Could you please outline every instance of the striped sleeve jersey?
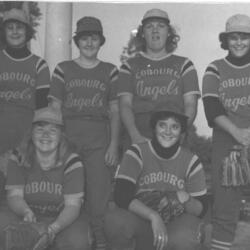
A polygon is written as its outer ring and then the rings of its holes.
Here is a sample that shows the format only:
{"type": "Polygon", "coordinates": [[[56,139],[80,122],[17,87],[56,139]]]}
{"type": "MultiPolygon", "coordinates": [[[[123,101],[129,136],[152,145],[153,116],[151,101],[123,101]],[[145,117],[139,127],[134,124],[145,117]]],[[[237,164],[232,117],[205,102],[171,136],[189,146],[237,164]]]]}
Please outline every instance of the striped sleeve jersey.
{"type": "Polygon", "coordinates": [[[206,188],[205,176],[203,167],[198,157],[186,149],[180,147],[174,156],[169,159],[163,159],[157,155],[152,146],[150,141],[138,144],[134,144],[127,150],[117,171],[116,178],[125,179],[134,183],[137,187],[137,192],[148,190],[157,190],[172,191],[185,190],[193,196],[200,196],[206,193],[207,189],[206,188]]]}
{"type": "Polygon", "coordinates": [[[113,64],[100,61],[98,65],[92,68],[84,68],[80,66],[74,61],[65,61],[57,65],[52,76],[52,81],[49,98],[53,98],[59,101],[63,104],[63,112],[64,116],[69,117],[75,116],[78,117],[91,116],[94,118],[107,118],[108,114],[109,103],[112,101],[117,101],[117,91],[118,69],[113,64]]]}
{"type": "Polygon", "coordinates": [[[22,107],[26,109],[35,109],[36,102],[35,97],[36,91],[42,89],[49,88],[50,84],[50,75],[48,66],[45,60],[33,54],[31,54],[25,58],[19,59],[13,58],[9,55],[4,51],[0,51],[0,104],[7,106],[13,106],[22,107]]]}
{"type": "Polygon", "coordinates": [[[143,53],[140,53],[129,59],[121,66],[119,75],[118,96],[129,94],[133,96],[134,113],[141,113],[151,111],[154,109],[158,102],[163,102],[167,99],[176,101],[183,106],[183,96],[192,94],[200,96],[197,72],[192,62],[187,58],[171,54],[159,59],[152,59],[143,53]]]}

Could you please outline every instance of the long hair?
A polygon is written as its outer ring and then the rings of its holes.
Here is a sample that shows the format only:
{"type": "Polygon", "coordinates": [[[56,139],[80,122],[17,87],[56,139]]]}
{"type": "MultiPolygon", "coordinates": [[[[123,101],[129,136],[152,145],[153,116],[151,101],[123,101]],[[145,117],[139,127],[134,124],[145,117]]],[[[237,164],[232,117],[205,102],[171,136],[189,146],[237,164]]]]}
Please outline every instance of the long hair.
{"type": "MultiPolygon", "coordinates": [[[[13,152],[18,163],[20,165],[27,168],[32,168],[34,164],[34,162],[36,158],[36,151],[35,146],[32,139],[32,131],[31,132],[26,135],[23,139],[19,145],[13,152]]],[[[63,165],[67,159],[70,153],[71,153],[76,150],[75,149],[74,145],[67,139],[65,134],[63,128],[61,128],[61,134],[60,141],[57,147],[57,153],[55,167],[59,167],[63,165]]],[[[33,131],[34,125],[32,129],[33,131]]]]}
{"type": "MultiPolygon", "coordinates": [[[[166,41],[166,45],[165,47],[167,52],[170,53],[174,51],[177,47],[180,37],[177,33],[175,29],[172,25],[168,24],[168,31],[169,35],[166,41]]],[[[141,25],[138,27],[138,31],[136,35],[136,43],[137,51],[141,51],[145,52],[146,50],[146,42],[143,33],[143,25],[141,25]]]]}

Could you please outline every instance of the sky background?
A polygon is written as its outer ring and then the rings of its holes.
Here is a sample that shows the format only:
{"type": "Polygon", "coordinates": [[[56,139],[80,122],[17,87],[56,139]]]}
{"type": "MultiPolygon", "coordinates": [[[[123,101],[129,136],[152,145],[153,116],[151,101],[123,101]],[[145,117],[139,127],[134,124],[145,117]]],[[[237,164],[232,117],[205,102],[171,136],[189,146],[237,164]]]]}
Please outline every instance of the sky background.
{"type": "MultiPolygon", "coordinates": [[[[204,2],[200,3],[190,2],[181,2],[183,3],[174,2],[166,3],[154,1],[150,3],[114,2],[73,2],[72,34],[75,30],[77,20],[84,16],[94,16],[98,18],[102,21],[106,42],[99,52],[99,59],[113,63],[119,67],[120,65],[120,56],[124,46],[126,46],[130,36],[130,32],[138,27],[143,16],[146,11],[152,8],[159,8],[167,11],[172,24],[176,29],[181,38],[175,53],[179,55],[187,57],[192,60],[198,72],[200,89],[202,82],[202,77],[207,66],[211,61],[225,56],[227,52],[220,48],[220,44],[218,38],[218,34],[225,30],[225,21],[232,15],[239,13],[250,15],[250,2],[234,3],[204,2]]],[[[39,5],[43,15],[38,30],[37,39],[32,42],[32,48],[33,52],[43,57],[45,49],[44,47],[46,16],[46,2],[40,2],[39,5]]],[[[207,125],[201,100],[199,100],[198,113],[195,123],[199,135],[210,136],[211,132],[207,125]]],[[[72,56],[73,58],[78,56],[74,43],[72,43],[72,56]]]]}

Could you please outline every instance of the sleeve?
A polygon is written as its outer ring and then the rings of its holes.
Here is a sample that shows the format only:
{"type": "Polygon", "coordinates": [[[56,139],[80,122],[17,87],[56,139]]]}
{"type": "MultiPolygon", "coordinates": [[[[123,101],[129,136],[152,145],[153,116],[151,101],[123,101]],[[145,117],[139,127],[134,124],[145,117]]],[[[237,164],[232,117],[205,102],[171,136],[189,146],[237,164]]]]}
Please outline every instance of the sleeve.
{"type": "Polygon", "coordinates": [[[188,166],[186,174],[186,191],[192,196],[200,196],[206,194],[207,191],[205,174],[204,171],[202,164],[199,158],[195,155],[194,154],[188,166]]]}
{"type": "Polygon", "coordinates": [[[133,75],[132,73],[131,66],[127,60],[120,68],[118,79],[118,96],[129,94],[134,94],[133,81],[133,75]]]}
{"type": "Polygon", "coordinates": [[[192,94],[193,95],[198,95],[200,98],[200,92],[198,80],[198,75],[193,63],[188,59],[187,58],[184,62],[184,63],[181,70],[181,80],[183,84],[183,94],[186,95],[192,94]]]}
{"type": "Polygon", "coordinates": [[[133,144],[125,153],[122,160],[120,165],[118,166],[116,174],[116,178],[123,179],[127,180],[135,184],[137,183],[137,180],[141,172],[143,166],[141,152],[139,147],[137,144],[133,144]]]}
{"type": "Polygon", "coordinates": [[[82,198],[84,195],[84,168],[81,160],[79,156],[78,155],[73,153],[74,154],[71,154],[66,162],[66,165],[64,169],[64,173],[63,190],[64,196],[66,199],[73,198],[82,198]]]}
{"type": "Polygon", "coordinates": [[[64,72],[60,64],[58,64],[55,69],[52,75],[51,85],[48,97],[54,99],[55,99],[61,102],[64,100],[65,90],[65,81],[64,72]]]}
{"type": "Polygon", "coordinates": [[[113,67],[110,73],[110,77],[109,75],[110,81],[110,88],[109,97],[109,101],[112,101],[117,99],[118,83],[118,76],[119,72],[117,68],[118,67],[113,67]]]}
{"type": "Polygon", "coordinates": [[[41,58],[39,58],[36,64],[37,79],[36,88],[36,109],[41,108],[47,106],[48,102],[48,99],[47,99],[50,86],[50,73],[49,68],[45,60],[41,58]]]}
{"type": "Polygon", "coordinates": [[[203,77],[202,86],[202,96],[203,98],[209,96],[215,97],[219,98],[219,94],[218,92],[220,77],[218,69],[214,63],[211,63],[206,69],[205,73],[203,77]]]}
{"type": "Polygon", "coordinates": [[[214,125],[214,122],[213,124],[215,118],[221,115],[223,115],[227,116],[227,113],[224,107],[220,101],[218,97],[208,96],[207,96],[203,98],[203,102],[205,114],[209,127],[211,127],[211,129],[214,125]]]}
{"type": "Polygon", "coordinates": [[[18,161],[15,155],[13,154],[12,153],[8,162],[7,171],[6,181],[5,188],[6,190],[17,189],[23,189],[25,184],[25,178],[24,173],[22,168],[18,163],[18,161]]]}

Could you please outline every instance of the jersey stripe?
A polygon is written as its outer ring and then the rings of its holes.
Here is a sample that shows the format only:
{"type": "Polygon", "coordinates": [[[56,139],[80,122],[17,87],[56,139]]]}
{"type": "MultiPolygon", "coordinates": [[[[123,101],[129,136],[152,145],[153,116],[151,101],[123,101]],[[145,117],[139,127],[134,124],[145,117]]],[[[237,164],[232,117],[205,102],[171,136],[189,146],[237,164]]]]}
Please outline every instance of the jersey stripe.
{"type": "Polygon", "coordinates": [[[181,76],[183,76],[192,70],[194,70],[194,66],[192,62],[191,61],[187,59],[184,63],[181,71],[181,76]]]}
{"type": "Polygon", "coordinates": [[[75,154],[73,154],[69,157],[71,158],[67,161],[64,171],[64,174],[67,174],[75,169],[82,167],[83,167],[83,165],[79,156],[75,154]]]}
{"type": "Polygon", "coordinates": [[[131,69],[130,65],[126,62],[123,64],[122,65],[120,68],[120,72],[127,74],[131,74],[131,69]]]}
{"type": "Polygon", "coordinates": [[[39,60],[37,62],[36,67],[37,73],[40,73],[43,69],[47,68],[47,64],[45,60],[41,58],[39,58],[39,60]]]}
{"type": "Polygon", "coordinates": [[[111,71],[110,76],[111,82],[113,82],[117,80],[118,78],[118,76],[119,72],[117,68],[116,67],[111,71]]]}
{"type": "Polygon", "coordinates": [[[218,80],[220,77],[220,75],[218,70],[216,66],[212,64],[210,64],[207,68],[205,72],[204,76],[207,75],[212,75],[216,77],[218,80]]]}
{"type": "Polygon", "coordinates": [[[194,155],[191,160],[187,169],[186,176],[187,177],[191,176],[190,175],[200,163],[200,161],[198,157],[199,156],[194,155]]]}
{"type": "Polygon", "coordinates": [[[61,70],[60,66],[57,66],[54,71],[53,73],[53,77],[57,78],[58,79],[63,82],[64,82],[64,73],[62,69],[61,70]]]}
{"type": "Polygon", "coordinates": [[[140,148],[136,145],[134,144],[133,146],[132,144],[126,152],[126,154],[131,156],[138,161],[141,167],[142,167],[143,163],[142,162],[142,157],[140,148]]]}

